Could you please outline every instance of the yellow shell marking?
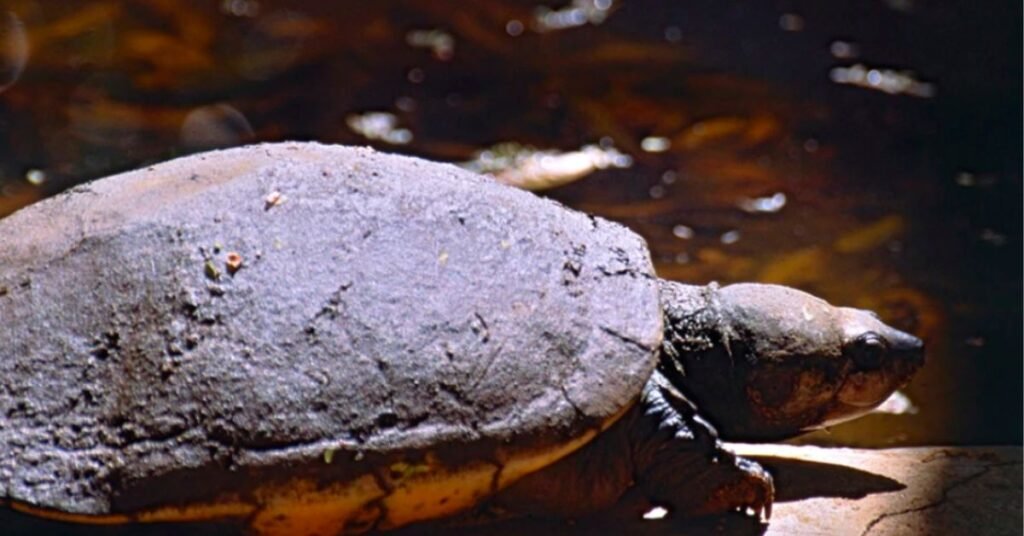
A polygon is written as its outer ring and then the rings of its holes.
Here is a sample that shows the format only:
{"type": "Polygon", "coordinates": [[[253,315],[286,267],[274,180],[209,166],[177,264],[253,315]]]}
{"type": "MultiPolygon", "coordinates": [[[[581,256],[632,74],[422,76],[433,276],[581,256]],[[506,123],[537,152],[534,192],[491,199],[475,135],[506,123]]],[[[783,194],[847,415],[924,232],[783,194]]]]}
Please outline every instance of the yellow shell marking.
{"type": "Polygon", "coordinates": [[[321,536],[358,533],[374,528],[389,529],[420,521],[451,516],[478,504],[483,498],[504,488],[530,473],[552,464],[586,444],[625,413],[628,407],[604,423],[599,429],[592,429],[561,444],[527,450],[511,448],[498,451],[495,462],[480,461],[457,467],[445,467],[429,456],[424,463],[397,462],[384,469],[387,474],[368,473],[351,481],[334,483],[325,487],[307,478],[297,478],[281,483],[267,484],[256,489],[244,499],[236,495],[225,495],[211,502],[169,506],[134,513],[103,515],[76,514],[35,507],[24,503],[12,502],[12,508],[34,515],[63,521],[93,524],[116,524],[136,522],[179,522],[236,519],[245,521],[253,532],[262,536],[321,536]]]}

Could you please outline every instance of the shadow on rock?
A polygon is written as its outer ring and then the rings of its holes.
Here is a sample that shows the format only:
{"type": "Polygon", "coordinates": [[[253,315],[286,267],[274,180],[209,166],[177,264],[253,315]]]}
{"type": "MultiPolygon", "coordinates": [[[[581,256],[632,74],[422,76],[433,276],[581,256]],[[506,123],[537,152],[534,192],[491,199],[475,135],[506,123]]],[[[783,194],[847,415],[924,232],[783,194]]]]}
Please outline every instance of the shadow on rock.
{"type": "Polygon", "coordinates": [[[905,485],[888,477],[842,465],[807,461],[788,458],[765,456],[750,456],[769,470],[774,478],[777,502],[786,502],[818,497],[835,497],[853,499],[859,499],[871,494],[892,492],[906,489],[905,485]]]}
{"type": "Polygon", "coordinates": [[[706,536],[717,535],[758,536],[763,534],[768,526],[753,517],[738,514],[732,514],[711,518],[676,521],[668,519],[652,521],[639,519],[633,520],[614,519],[609,521],[607,514],[597,518],[580,520],[574,523],[557,520],[535,519],[521,519],[473,527],[440,527],[427,524],[398,531],[392,534],[396,536],[424,536],[441,534],[456,536],[519,536],[523,535],[538,536],[588,536],[597,534],[608,535],[663,536],[706,536]]]}
{"type": "Polygon", "coordinates": [[[4,536],[32,536],[49,535],[72,536],[178,536],[182,535],[195,536],[232,536],[244,534],[237,524],[227,523],[161,523],[147,524],[93,525],[68,523],[34,517],[6,508],[0,507],[0,533],[4,536]]]}
{"type": "MultiPolygon", "coordinates": [[[[431,523],[387,533],[394,536],[423,536],[441,534],[456,536],[522,536],[587,536],[596,534],[650,536],[704,536],[719,535],[758,536],[764,533],[766,526],[754,518],[737,514],[697,520],[673,521],[668,519],[653,521],[620,518],[623,512],[612,511],[597,518],[570,523],[559,520],[523,519],[471,527],[454,527],[431,523]]],[[[34,536],[42,534],[58,534],[64,536],[176,536],[184,534],[191,536],[239,536],[247,533],[239,525],[207,523],[184,524],[174,523],[131,525],[88,525],[72,524],[36,518],[0,507],[0,532],[5,536],[34,536]]]]}

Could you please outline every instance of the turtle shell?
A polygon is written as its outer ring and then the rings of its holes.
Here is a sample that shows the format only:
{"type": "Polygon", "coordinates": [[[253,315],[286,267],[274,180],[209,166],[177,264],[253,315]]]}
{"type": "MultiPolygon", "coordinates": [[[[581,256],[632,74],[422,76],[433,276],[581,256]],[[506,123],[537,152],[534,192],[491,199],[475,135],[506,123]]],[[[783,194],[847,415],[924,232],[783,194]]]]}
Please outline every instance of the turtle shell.
{"type": "Polygon", "coordinates": [[[311,533],[336,527],[381,528],[453,513],[579,447],[632,405],[653,369],[663,325],[653,270],[644,241],[625,228],[453,167],[366,149],[303,143],[259,145],[194,155],[85,184],[0,220],[0,497],[25,510],[77,521],[150,521],[246,518],[259,533],[311,533]]]}

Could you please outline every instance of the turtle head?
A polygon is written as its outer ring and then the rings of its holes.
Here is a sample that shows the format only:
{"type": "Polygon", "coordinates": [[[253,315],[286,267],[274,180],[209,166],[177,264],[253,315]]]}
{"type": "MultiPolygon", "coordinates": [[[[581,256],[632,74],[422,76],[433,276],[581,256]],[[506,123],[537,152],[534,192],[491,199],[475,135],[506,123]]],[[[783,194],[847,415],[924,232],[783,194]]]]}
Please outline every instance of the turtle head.
{"type": "Polygon", "coordinates": [[[663,374],[698,405],[700,412],[714,424],[724,438],[735,440],[759,440],[783,438],[840,422],[866,414],[907,382],[924,361],[922,340],[886,325],[871,311],[834,306],[810,294],[779,285],[739,284],[725,286],[691,287],[674,283],[663,283],[661,293],[666,322],[666,332],[660,369],[663,374]]]}

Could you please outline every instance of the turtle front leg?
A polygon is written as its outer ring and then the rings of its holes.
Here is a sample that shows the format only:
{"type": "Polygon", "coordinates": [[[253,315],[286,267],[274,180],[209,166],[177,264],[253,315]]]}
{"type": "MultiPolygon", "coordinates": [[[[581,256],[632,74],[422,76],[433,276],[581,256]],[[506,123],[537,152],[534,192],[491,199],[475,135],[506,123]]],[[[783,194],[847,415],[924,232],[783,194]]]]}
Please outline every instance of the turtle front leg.
{"type": "Polygon", "coordinates": [[[763,511],[770,518],[774,490],[771,476],[757,463],[737,456],[723,448],[713,427],[701,418],[693,404],[656,371],[647,384],[640,402],[642,410],[631,431],[635,480],[641,492],[653,503],[667,507],[675,516],[693,517],[751,510],[759,517],[763,511]]]}

